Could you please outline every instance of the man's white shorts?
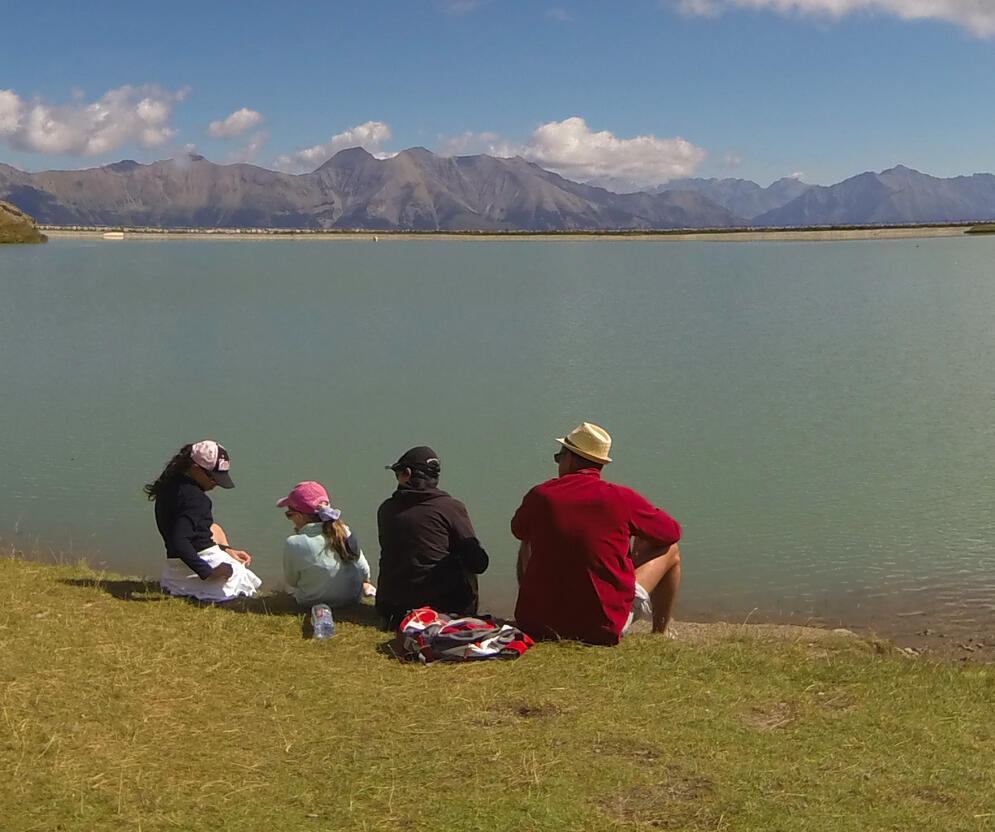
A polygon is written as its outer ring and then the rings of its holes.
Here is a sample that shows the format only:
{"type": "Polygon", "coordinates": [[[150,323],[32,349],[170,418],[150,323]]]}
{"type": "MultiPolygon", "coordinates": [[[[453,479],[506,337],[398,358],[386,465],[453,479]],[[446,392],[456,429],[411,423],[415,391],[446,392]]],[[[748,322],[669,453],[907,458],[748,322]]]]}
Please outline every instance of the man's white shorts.
{"type": "Polygon", "coordinates": [[[647,620],[652,621],[652,605],[649,594],[645,588],[640,585],[637,580],[635,584],[635,597],[626,623],[621,634],[624,636],[629,630],[633,622],[637,620],[647,620]]]}

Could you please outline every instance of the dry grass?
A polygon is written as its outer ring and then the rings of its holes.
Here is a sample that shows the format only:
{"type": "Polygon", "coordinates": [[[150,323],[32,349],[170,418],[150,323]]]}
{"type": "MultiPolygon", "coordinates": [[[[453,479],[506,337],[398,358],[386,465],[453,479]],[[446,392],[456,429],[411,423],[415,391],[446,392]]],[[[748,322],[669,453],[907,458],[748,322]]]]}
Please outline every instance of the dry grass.
{"type": "Polygon", "coordinates": [[[684,644],[636,635],[614,649],[542,644],[517,661],[454,666],[403,666],[390,656],[388,635],[376,629],[363,608],[339,619],[339,633],[328,643],[302,639],[301,618],[284,598],[232,609],[196,606],[164,596],[152,585],[91,572],[84,566],[49,566],[0,556],[0,771],[0,830],[39,830],[572,830],[750,830],[995,829],[995,669],[935,664],[880,654],[856,639],[827,639],[816,655],[804,641],[757,643],[733,636],[712,643],[684,644]]]}
{"type": "Polygon", "coordinates": [[[29,243],[37,243],[44,242],[48,239],[44,234],[40,233],[32,218],[10,203],[0,201],[0,244],[29,243]]]}

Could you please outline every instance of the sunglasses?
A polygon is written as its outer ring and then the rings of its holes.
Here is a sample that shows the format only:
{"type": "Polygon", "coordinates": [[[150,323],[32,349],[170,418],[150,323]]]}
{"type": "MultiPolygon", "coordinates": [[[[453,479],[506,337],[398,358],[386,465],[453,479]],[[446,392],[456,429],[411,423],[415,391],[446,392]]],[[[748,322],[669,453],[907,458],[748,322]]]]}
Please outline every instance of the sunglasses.
{"type": "Polygon", "coordinates": [[[553,454],[554,462],[559,462],[561,458],[565,455],[566,451],[560,451],[553,454]]]}

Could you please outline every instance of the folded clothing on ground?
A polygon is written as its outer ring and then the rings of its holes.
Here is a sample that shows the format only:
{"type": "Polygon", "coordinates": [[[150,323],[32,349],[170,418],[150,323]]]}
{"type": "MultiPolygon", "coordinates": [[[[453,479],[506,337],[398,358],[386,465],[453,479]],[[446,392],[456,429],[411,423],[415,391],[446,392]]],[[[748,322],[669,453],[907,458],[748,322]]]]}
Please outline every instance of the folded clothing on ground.
{"type": "Polygon", "coordinates": [[[404,658],[418,660],[423,663],[434,661],[471,661],[495,658],[510,659],[517,658],[534,644],[533,640],[519,629],[509,624],[499,622],[488,616],[478,617],[453,617],[436,611],[429,607],[423,607],[413,611],[401,621],[400,628],[404,658]]]}

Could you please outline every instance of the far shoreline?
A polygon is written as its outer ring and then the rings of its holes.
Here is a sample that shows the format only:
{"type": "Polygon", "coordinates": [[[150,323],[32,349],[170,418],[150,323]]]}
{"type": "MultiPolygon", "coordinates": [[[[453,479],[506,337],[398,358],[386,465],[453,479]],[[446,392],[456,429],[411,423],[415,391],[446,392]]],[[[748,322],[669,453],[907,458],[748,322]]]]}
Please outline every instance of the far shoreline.
{"type": "Polygon", "coordinates": [[[241,240],[260,241],[286,240],[355,241],[378,242],[419,240],[438,241],[525,241],[548,242],[635,241],[785,242],[846,241],[974,236],[978,223],[946,225],[807,228],[791,229],[722,229],[631,231],[492,232],[488,231],[402,231],[282,229],[164,229],[116,227],[38,226],[53,240],[104,240],[104,234],[116,234],[109,242],[121,242],[121,232],[124,240],[241,240]]]}

